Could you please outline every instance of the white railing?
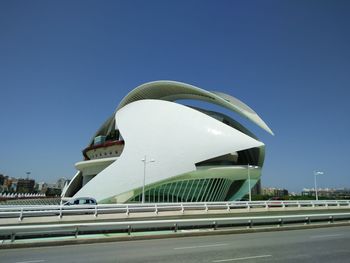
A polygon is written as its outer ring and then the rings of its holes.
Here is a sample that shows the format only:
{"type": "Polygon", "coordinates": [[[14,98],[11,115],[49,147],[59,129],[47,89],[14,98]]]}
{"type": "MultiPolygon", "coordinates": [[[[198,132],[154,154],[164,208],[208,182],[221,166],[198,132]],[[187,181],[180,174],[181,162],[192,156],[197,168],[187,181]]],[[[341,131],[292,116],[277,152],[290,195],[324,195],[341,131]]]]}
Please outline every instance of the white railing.
{"type": "Polygon", "coordinates": [[[230,217],[185,219],[157,220],[134,221],[114,222],[84,223],[60,224],[23,225],[11,226],[0,226],[0,237],[4,240],[9,239],[13,242],[16,237],[21,238],[29,238],[46,236],[66,236],[75,235],[76,238],[79,235],[95,233],[95,234],[108,232],[119,233],[127,233],[144,231],[151,233],[151,231],[168,230],[175,232],[185,229],[195,229],[200,228],[217,230],[218,228],[223,229],[226,227],[240,227],[244,226],[248,228],[252,228],[259,225],[270,225],[282,227],[286,224],[312,224],[310,223],[325,221],[329,223],[344,221],[348,222],[350,218],[350,213],[328,213],[326,214],[313,214],[291,215],[265,216],[230,217]]]}
{"type": "Polygon", "coordinates": [[[243,201],[227,202],[189,203],[177,203],[123,204],[112,204],[88,205],[73,205],[69,206],[65,205],[56,205],[20,206],[0,206],[0,218],[17,218],[21,220],[26,217],[37,217],[58,216],[59,218],[70,215],[84,215],[89,214],[96,217],[103,214],[123,214],[128,215],[138,213],[152,213],[157,214],[163,212],[174,212],[185,213],[191,211],[204,212],[226,210],[228,212],[232,211],[244,210],[248,212],[253,211],[257,211],[263,209],[267,210],[280,209],[298,210],[307,209],[333,208],[346,209],[350,208],[350,200],[333,200],[311,201],[307,200],[297,201],[276,201],[257,201],[247,202],[243,201]]]}

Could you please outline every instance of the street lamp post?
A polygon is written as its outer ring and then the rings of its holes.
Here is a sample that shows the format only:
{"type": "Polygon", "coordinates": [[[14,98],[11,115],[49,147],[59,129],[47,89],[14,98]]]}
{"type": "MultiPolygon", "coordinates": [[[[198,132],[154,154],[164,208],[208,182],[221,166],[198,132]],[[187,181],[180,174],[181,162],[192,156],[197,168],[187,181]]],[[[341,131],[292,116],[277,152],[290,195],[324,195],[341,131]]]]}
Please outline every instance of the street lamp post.
{"type": "Polygon", "coordinates": [[[248,179],[248,183],[249,193],[249,200],[251,203],[251,190],[250,175],[250,166],[251,165],[247,164],[248,179]]]}
{"type": "Polygon", "coordinates": [[[314,171],[314,181],[315,193],[316,201],[318,201],[318,197],[317,184],[317,175],[322,175],[325,173],[321,171],[314,171]]]}
{"type": "Polygon", "coordinates": [[[145,155],[143,159],[141,160],[144,164],[144,170],[143,181],[142,196],[142,203],[144,203],[145,199],[145,188],[146,172],[146,165],[149,163],[155,162],[155,160],[151,159],[152,160],[147,160],[147,156],[145,155]]]}
{"type": "Polygon", "coordinates": [[[250,165],[249,164],[248,162],[247,167],[248,180],[249,196],[249,200],[251,203],[252,199],[251,189],[250,174],[250,168],[258,168],[258,166],[254,166],[250,165]]]}

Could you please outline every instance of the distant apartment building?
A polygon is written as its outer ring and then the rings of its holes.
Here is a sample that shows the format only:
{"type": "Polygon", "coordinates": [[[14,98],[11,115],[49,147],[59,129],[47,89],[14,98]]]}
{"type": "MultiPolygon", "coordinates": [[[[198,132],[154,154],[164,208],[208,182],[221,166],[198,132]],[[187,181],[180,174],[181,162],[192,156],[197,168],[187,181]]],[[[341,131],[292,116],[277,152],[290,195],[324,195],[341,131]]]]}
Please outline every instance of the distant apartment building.
{"type": "Polygon", "coordinates": [[[280,197],[287,196],[289,194],[287,189],[277,188],[271,187],[269,188],[263,188],[262,190],[262,194],[265,195],[273,197],[280,197]]]}
{"type": "Polygon", "coordinates": [[[45,182],[39,182],[35,184],[35,191],[39,193],[46,193],[47,187],[48,189],[48,184],[45,182]]]}
{"type": "Polygon", "coordinates": [[[31,179],[18,179],[17,186],[17,192],[20,193],[32,193],[34,192],[35,180],[31,179]]]}
{"type": "Polygon", "coordinates": [[[5,176],[2,174],[0,174],[0,186],[4,186],[3,185],[5,181],[5,176]]]}
{"type": "Polygon", "coordinates": [[[17,184],[18,180],[15,178],[10,177],[8,176],[4,176],[4,178],[2,186],[2,191],[12,192],[16,192],[17,188],[17,184]]]}
{"type": "Polygon", "coordinates": [[[261,179],[260,178],[254,187],[253,187],[251,192],[253,196],[254,195],[261,195],[262,193],[261,183],[261,179]]]}
{"type": "Polygon", "coordinates": [[[39,196],[39,198],[44,197],[60,197],[62,190],[68,182],[70,181],[63,177],[57,180],[57,182],[50,184],[43,181],[41,182],[37,182],[33,179],[27,178],[23,179],[19,179],[5,175],[0,172],[0,199],[11,199],[30,198],[34,198],[39,196]]]}
{"type": "Polygon", "coordinates": [[[0,174],[0,192],[3,192],[5,189],[4,183],[5,181],[5,176],[2,174],[0,174]]]}
{"type": "Polygon", "coordinates": [[[62,191],[60,188],[54,187],[48,187],[45,194],[46,194],[47,197],[59,197],[61,195],[62,191]]]}
{"type": "MultiPolygon", "coordinates": [[[[340,199],[350,199],[350,189],[344,188],[337,189],[331,188],[323,188],[325,189],[319,188],[321,189],[317,189],[318,198],[319,197],[331,198],[340,199]]],[[[308,189],[309,188],[304,188],[301,194],[303,195],[301,196],[315,196],[315,190],[314,188],[308,189]]]]}
{"type": "Polygon", "coordinates": [[[62,188],[64,187],[67,180],[67,179],[63,177],[59,179],[58,179],[56,183],[56,188],[60,189],[64,189],[62,188]]]}

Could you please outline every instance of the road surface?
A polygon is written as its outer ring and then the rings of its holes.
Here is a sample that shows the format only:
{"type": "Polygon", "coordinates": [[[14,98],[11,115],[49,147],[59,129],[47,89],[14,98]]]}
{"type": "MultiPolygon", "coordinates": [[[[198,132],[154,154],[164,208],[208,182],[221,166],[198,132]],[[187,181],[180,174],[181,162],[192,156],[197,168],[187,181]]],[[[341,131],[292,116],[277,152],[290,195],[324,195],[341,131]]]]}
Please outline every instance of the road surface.
{"type": "Polygon", "coordinates": [[[6,263],[29,263],[96,262],[100,263],[107,262],[164,262],[168,263],[177,262],[208,262],[212,263],[229,262],[343,262],[350,262],[350,226],[346,227],[336,227],[300,230],[238,234],[163,239],[102,243],[62,246],[30,248],[0,250],[0,261],[6,263]]]}

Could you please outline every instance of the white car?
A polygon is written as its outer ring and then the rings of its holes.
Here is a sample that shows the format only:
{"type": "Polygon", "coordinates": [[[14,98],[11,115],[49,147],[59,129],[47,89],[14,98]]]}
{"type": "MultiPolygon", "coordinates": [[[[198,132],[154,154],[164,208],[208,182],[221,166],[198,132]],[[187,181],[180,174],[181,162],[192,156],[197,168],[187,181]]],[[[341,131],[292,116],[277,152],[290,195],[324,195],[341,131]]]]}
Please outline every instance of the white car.
{"type": "Polygon", "coordinates": [[[93,198],[89,197],[78,197],[80,198],[76,198],[69,201],[63,204],[66,205],[97,205],[97,201],[93,198]]]}

